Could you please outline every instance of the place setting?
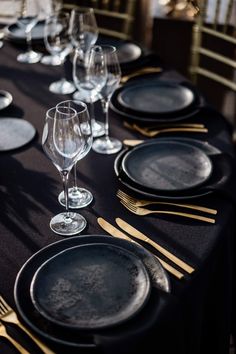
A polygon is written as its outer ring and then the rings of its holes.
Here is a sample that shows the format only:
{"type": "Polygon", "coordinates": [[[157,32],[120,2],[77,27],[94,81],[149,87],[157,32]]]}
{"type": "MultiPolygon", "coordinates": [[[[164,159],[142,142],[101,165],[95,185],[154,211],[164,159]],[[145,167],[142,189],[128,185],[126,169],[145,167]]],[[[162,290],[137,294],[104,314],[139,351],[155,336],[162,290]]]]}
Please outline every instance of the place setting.
{"type": "Polygon", "coordinates": [[[53,243],[43,248],[26,261],[17,275],[14,293],[16,306],[20,316],[31,330],[41,337],[48,343],[72,350],[88,350],[99,346],[111,349],[114,342],[119,338],[121,345],[125,345],[127,329],[142,336],[139,318],[144,318],[154,313],[158,313],[159,302],[151,309],[154,299],[159,296],[169,296],[171,289],[169,277],[157,257],[138,244],[119,238],[99,234],[97,235],[83,235],[67,238],[53,243]],[[20,296],[24,292],[24,297],[20,296]]]}
{"type": "MultiPolygon", "coordinates": [[[[140,141],[136,140],[133,147],[126,147],[117,156],[114,163],[114,170],[120,184],[128,194],[138,199],[142,199],[166,201],[174,201],[192,199],[202,197],[214,193],[219,193],[229,198],[232,181],[234,174],[232,166],[232,159],[228,154],[222,153],[219,149],[205,141],[190,138],[176,137],[161,137],[144,141],[140,141]]],[[[132,208],[132,212],[137,212],[137,209],[132,208]]],[[[127,207],[127,203],[123,204],[127,207]]]]}

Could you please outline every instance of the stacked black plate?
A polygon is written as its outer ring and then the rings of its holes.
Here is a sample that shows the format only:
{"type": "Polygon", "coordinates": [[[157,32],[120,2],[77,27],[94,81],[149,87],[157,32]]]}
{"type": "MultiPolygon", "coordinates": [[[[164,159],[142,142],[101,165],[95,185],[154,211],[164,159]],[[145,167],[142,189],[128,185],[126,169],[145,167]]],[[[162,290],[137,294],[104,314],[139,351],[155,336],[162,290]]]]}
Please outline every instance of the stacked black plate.
{"type": "Polygon", "coordinates": [[[30,258],[23,266],[18,274],[15,284],[15,297],[16,305],[20,315],[29,327],[39,335],[54,343],[76,348],[91,348],[95,347],[94,337],[97,335],[114,336],[118,333],[122,336],[128,323],[132,326],[137,326],[137,318],[141,313],[146,311],[153,295],[151,288],[155,287],[170,292],[169,278],[157,259],[142,247],[124,240],[101,235],[80,236],[66,239],[52,244],[44,248],[30,258]],[[122,324],[126,324],[124,330],[122,324]]]}
{"type": "Polygon", "coordinates": [[[187,82],[178,83],[170,81],[159,80],[149,74],[149,80],[145,79],[145,74],[142,78],[136,79],[117,89],[111,99],[111,108],[117,113],[127,119],[142,123],[164,123],[184,120],[192,117],[198,113],[203,103],[203,98],[199,95],[198,91],[187,82]]]}
{"type": "Polygon", "coordinates": [[[189,138],[171,137],[173,138],[160,138],[151,140],[143,143],[131,149],[124,149],[117,157],[114,164],[115,172],[121,183],[129,189],[146,198],[179,199],[196,198],[208,194],[217,189],[222,189],[226,186],[232,175],[232,171],[229,157],[213,146],[205,142],[189,138]]]}

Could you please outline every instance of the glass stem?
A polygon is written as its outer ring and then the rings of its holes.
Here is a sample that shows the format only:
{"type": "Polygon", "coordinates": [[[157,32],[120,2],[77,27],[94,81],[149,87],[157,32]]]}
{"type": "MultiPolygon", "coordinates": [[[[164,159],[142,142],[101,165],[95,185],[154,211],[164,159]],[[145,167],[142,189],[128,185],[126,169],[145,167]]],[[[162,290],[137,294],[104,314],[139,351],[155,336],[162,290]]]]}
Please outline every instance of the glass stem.
{"type": "Polygon", "coordinates": [[[27,50],[29,53],[32,49],[32,39],[31,30],[29,31],[27,31],[26,34],[27,50]]]}
{"type": "Polygon", "coordinates": [[[105,126],[104,124],[105,132],[105,137],[108,138],[109,134],[109,119],[108,121],[109,117],[109,99],[104,99],[102,104],[103,106],[103,110],[105,114],[105,126]]]}
{"type": "Polygon", "coordinates": [[[92,97],[90,99],[90,103],[89,101],[90,105],[90,115],[92,124],[95,123],[95,118],[94,109],[94,105],[92,97]]]}
{"type": "Polygon", "coordinates": [[[63,189],[65,198],[65,201],[66,213],[69,214],[69,209],[68,192],[68,183],[69,171],[65,170],[62,170],[61,173],[63,185],[63,189]]]}

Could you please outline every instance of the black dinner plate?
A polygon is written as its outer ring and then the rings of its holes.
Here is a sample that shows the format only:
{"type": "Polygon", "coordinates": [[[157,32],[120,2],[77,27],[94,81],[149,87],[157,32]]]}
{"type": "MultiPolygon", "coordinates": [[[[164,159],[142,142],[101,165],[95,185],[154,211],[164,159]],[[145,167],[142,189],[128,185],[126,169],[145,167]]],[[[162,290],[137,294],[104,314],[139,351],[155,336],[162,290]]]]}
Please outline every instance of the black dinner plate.
{"type": "Polygon", "coordinates": [[[195,188],[207,181],[212,173],[212,163],[206,153],[196,146],[177,141],[167,141],[155,140],[148,143],[138,145],[125,154],[121,164],[122,169],[126,176],[142,188],[148,189],[152,192],[167,193],[173,193],[185,191],[195,188]]]}
{"type": "Polygon", "coordinates": [[[117,96],[117,100],[120,106],[124,107],[127,113],[131,113],[140,115],[169,115],[178,113],[190,108],[195,102],[195,93],[190,88],[180,84],[155,80],[148,81],[139,83],[137,82],[129,86],[124,86],[117,96]]]}
{"type": "MultiPolygon", "coordinates": [[[[35,273],[43,263],[60,252],[71,247],[91,243],[106,243],[122,247],[138,256],[145,265],[150,277],[151,281],[153,287],[161,289],[166,292],[170,292],[170,282],[167,274],[156,257],[142,247],[124,240],[102,235],[80,235],[61,240],[41,249],[36,253],[23,265],[18,274],[15,282],[14,291],[14,296],[17,309],[22,319],[30,329],[46,340],[56,344],[64,345],[73,348],[95,348],[94,335],[83,331],[69,330],[52,323],[42,316],[35,308],[32,302],[30,294],[30,288],[33,277],[35,273]]],[[[136,323],[135,318],[129,321],[135,326],[136,323]]]]}
{"type": "MultiPolygon", "coordinates": [[[[226,166],[222,161],[224,160],[224,156],[219,149],[203,141],[193,139],[189,138],[184,138],[174,137],[172,138],[159,138],[158,141],[174,141],[187,143],[191,145],[199,148],[206,153],[211,160],[213,165],[213,170],[211,175],[209,179],[202,185],[198,188],[194,188],[190,190],[182,191],[179,193],[160,193],[160,191],[153,191],[145,187],[141,187],[133,181],[127,177],[127,175],[123,173],[122,166],[122,161],[123,159],[129,151],[129,149],[125,149],[120,152],[117,156],[114,163],[114,167],[115,173],[119,180],[121,184],[130,190],[136,193],[134,194],[140,195],[146,198],[155,199],[173,200],[198,198],[209,194],[213,192],[214,188],[217,189],[220,185],[225,183],[229,178],[230,172],[230,168],[226,171],[228,164],[227,160],[225,160],[226,166]]],[[[150,140],[146,143],[149,144],[150,140]]]]}
{"type": "Polygon", "coordinates": [[[118,325],[128,320],[139,312],[147,302],[150,294],[150,282],[148,272],[140,259],[133,253],[121,247],[105,243],[94,243],[90,244],[81,245],[69,248],[59,253],[48,260],[37,270],[32,280],[30,292],[33,304],[42,316],[54,323],[66,328],[70,328],[80,330],[94,330],[108,328],[118,325]]]}
{"type": "MultiPolygon", "coordinates": [[[[24,29],[17,25],[19,24],[15,23],[12,23],[14,24],[10,24],[6,29],[6,38],[12,41],[19,42],[25,42],[26,40],[26,35],[24,29]]],[[[44,35],[44,29],[45,21],[38,21],[34,27],[33,28],[31,33],[32,37],[32,41],[43,41],[44,35]]]]}
{"type": "Polygon", "coordinates": [[[193,101],[188,105],[184,108],[176,111],[171,111],[164,113],[157,113],[143,112],[136,110],[129,109],[120,103],[118,98],[123,91],[123,90],[130,89],[137,87],[137,82],[141,82],[138,87],[140,87],[147,84],[156,86],[161,87],[162,85],[167,83],[162,80],[158,80],[154,74],[152,78],[151,76],[149,81],[143,78],[137,79],[118,88],[113,94],[111,98],[111,104],[110,106],[113,111],[119,115],[127,119],[132,121],[136,121],[142,123],[160,123],[173,122],[185,120],[190,118],[196,115],[200,110],[204,103],[203,97],[199,95],[197,91],[192,88],[191,86],[186,83],[182,83],[181,87],[188,89],[193,92],[193,101]]]}

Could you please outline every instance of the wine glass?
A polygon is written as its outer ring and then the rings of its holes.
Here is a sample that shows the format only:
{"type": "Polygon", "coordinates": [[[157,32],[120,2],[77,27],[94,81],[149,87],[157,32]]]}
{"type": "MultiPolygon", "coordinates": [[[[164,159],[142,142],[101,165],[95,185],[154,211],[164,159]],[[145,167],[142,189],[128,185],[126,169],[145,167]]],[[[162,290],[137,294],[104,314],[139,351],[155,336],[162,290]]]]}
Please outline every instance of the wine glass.
{"type": "MultiPolygon", "coordinates": [[[[60,57],[62,62],[63,63],[66,56],[70,53],[72,49],[70,41],[70,14],[64,11],[60,11],[52,15],[47,18],[44,29],[44,34],[45,44],[47,49],[52,55],[56,55],[60,57]]],[[[69,94],[75,91],[75,87],[73,83],[63,78],[61,80],[51,83],[49,87],[49,90],[54,93],[61,94],[69,94]]]]}
{"type": "Polygon", "coordinates": [[[18,26],[25,31],[27,46],[27,52],[21,53],[17,56],[17,61],[24,63],[34,63],[38,62],[41,58],[42,54],[32,50],[32,37],[31,33],[34,26],[37,24],[40,12],[41,11],[40,0],[15,0],[14,3],[15,14],[18,26]]]}
{"type": "MultiPolygon", "coordinates": [[[[81,118],[80,128],[85,142],[84,146],[83,151],[78,157],[78,159],[75,164],[73,168],[73,187],[69,188],[68,192],[69,208],[75,209],[84,207],[90,204],[93,200],[93,196],[91,192],[84,188],[79,188],[77,184],[77,169],[78,161],[84,158],[89,152],[91,148],[93,139],[91,124],[91,120],[88,114],[84,114],[81,118]]],[[[67,100],[59,103],[56,107],[66,107],[73,108],[76,112],[78,107],[80,111],[81,101],[71,100],[67,100]]],[[[59,199],[60,204],[65,205],[65,196],[64,191],[59,194],[58,201],[59,199]]]]}
{"type": "Polygon", "coordinates": [[[120,81],[121,75],[121,71],[118,59],[117,54],[116,48],[114,46],[106,45],[101,45],[104,55],[105,59],[107,68],[107,79],[105,84],[101,90],[101,98],[103,110],[105,114],[105,137],[98,138],[94,141],[92,146],[93,150],[99,153],[104,154],[112,154],[120,151],[122,147],[122,143],[117,139],[109,136],[109,105],[111,97],[113,93],[118,86],[120,81]]]}
{"type": "Polygon", "coordinates": [[[107,73],[106,68],[103,52],[100,46],[94,46],[87,52],[85,58],[81,54],[80,49],[76,49],[73,61],[73,78],[75,85],[79,88],[79,92],[81,93],[85,100],[85,101],[90,103],[90,113],[92,125],[93,136],[97,136],[95,131],[94,133],[94,126],[96,123],[94,115],[94,107],[93,105],[94,97],[98,95],[106,81],[106,77],[107,73]]]}
{"type": "MultiPolygon", "coordinates": [[[[44,5],[43,11],[44,13],[45,19],[50,16],[58,12],[62,9],[63,3],[63,1],[61,0],[48,0],[44,5]]],[[[44,55],[41,59],[40,61],[42,64],[55,66],[63,64],[62,63],[62,58],[57,54],[51,54],[47,55],[44,55]]],[[[46,48],[46,38],[44,38],[45,46],[46,48]]]]}
{"type": "Polygon", "coordinates": [[[42,144],[43,150],[59,171],[62,178],[66,204],[66,211],[56,215],[51,219],[50,224],[51,229],[56,233],[65,236],[69,236],[77,234],[85,228],[86,224],[86,220],[80,214],[69,211],[68,204],[68,186],[67,188],[69,174],[79,155],[82,154],[84,147],[84,139],[80,129],[81,117],[88,113],[86,104],[82,103],[77,108],[77,112],[72,108],[62,106],[58,108],[54,107],[47,111],[42,138],[42,144]]]}
{"type": "MultiPolygon", "coordinates": [[[[73,46],[76,50],[75,54],[77,58],[79,57],[81,64],[83,60],[86,66],[87,57],[90,49],[96,42],[98,37],[98,28],[93,8],[88,8],[86,9],[73,9],[71,13],[71,41],[73,46]]],[[[78,81],[77,82],[77,86],[75,82],[77,90],[73,95],[73,99],[85,101],[91,105],[90,115],[92,115],[92,128],[94,137],[104,135],[105,131],[103,122],[96,121],[93,112],[93,103],[99,99],[99,95],[94,95],[92,98],[93,101],[89,98],[86,95],[84,96],[85,91],[80,88],[78,81]]]]}

